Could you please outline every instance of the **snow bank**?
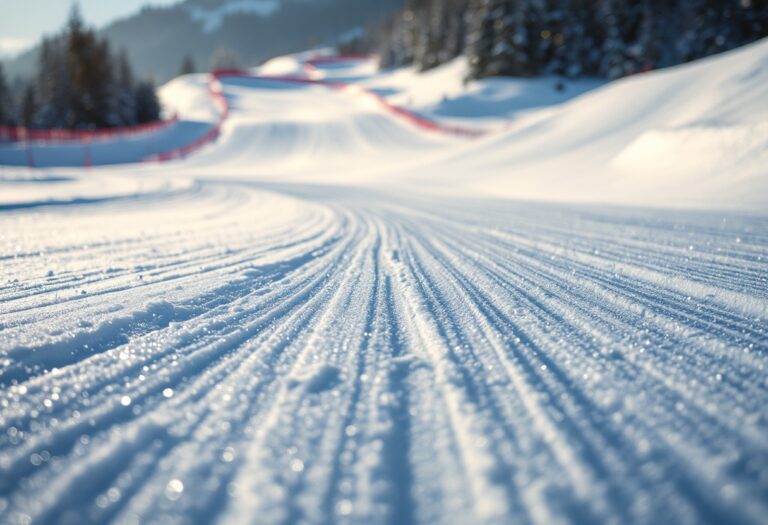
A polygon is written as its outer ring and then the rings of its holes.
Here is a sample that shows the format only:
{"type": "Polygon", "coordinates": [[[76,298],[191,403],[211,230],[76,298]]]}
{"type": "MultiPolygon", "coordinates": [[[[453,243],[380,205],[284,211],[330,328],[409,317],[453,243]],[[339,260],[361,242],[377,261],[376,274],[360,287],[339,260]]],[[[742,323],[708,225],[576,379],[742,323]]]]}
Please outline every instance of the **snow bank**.
{"type": "Polygon", "coordinates": [[[767,200],[768,103],[768,40],[735,51],[687,65],[624,79],[587,93],[556,108],[512,122],[508,131],[449,156],[440,163],[441,169],[423,173],[422,181],[435,182],[435,172],[461,187],[469,186],[483,193],[526,198],[643,204],[736,207],[743,206],[762,207],[767,200]]]}
{"type": "Polygon", "coordinates": [[[468,65],[465,57],[460,57],[444,65],[421,74],[414,66],[385,71],[362,82],[364,86],[386,97],[390,102],[416,111],[445,119],[462,119],[482,120],[490,124],[502,124],[529,111],[560,104],[606,83],[598,79],[567,79],[553,76],[531,79],[491,78],[467,83],[468,65]]]}
{"type": "Polygon", "coordinates": [[[99,166],[142,162],[168,152],[194,145],[209,134],[221,118],[221,108],[217,107],[215,98],[211,96],[208,75],[187,75],[173,80],[159,89],[158,94],[167,117],[178,116],[162,127],[138,131],[123,135],[106,135],[92,140],[79,140],[16,142],[0,142],[0,165],[34,167],[39,168],[99,166]]]}
{"type": "Polygon", "coordinates": [[[182,115],[185,120],[201,121],[212,123],[218,119],[219,111],[209,93],[209,74],[192,74],[178,77],[162,86],[157,92],[165,112],[182,115]]]}

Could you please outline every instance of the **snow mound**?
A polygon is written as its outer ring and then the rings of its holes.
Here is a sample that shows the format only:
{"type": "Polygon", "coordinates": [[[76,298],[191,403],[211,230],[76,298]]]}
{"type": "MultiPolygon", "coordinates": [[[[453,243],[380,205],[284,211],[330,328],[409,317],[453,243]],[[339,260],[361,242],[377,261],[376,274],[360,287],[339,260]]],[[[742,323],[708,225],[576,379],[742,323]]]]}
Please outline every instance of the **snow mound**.
{"type": "Polygon", "coordinates": [[[630,172],[645,172],[649,171],[687,173],[692,174],[717,170],[725,171],[744,162],[750,162],[754,159],[761,159],[761,164],[768,165],[768,151],[765,139],[768,134],[768,122],[752,124],[725,126],[685,126],[675,129],[666,129],[646,131],[621,151],[612,161],[612,165],[623,171],[630,172]]]}
{"type": "Polygon", "coordinates": [[[194,120],[208,122],[213,122],[217,121],[219,111],[209,93],[209,74],[192,74],[178,77],[162,86],[158,91],[158,95],[165,110],[168,114],[177,114],[188,120],[194,120]]]}
{"type": "Polygon", "coordinates": [[[560,104],[606,83],[602,79],[567,79],[551,76],[530,79],[526,78],[491,78],[467,83],[468,65],[465,57],[459,57],[444,65],[427,72],[419,72],[415,66],[386,71],[363,81],[363,85],[384,96],[394,104],[405,106],[416,111],[445,119],[481,119],[491,124],[503,123],[533,110],[560,104]]]}
{"type": "MultiPolygon", "coordinates": [[[[508,131],[449,156],[441,165],[440,176],[486,193],[525,198],[664,205],[764,206],[768,199],[766,189],[768,136],[768,40],[691,64],[628,78],[594,90],[561,105],[511,122],[508,131]]],[[[436,180],[427,173],[424,180],[436,180]]]]}
{"type": "Polygon", "coordinates": [[[313,394],[328,390],[334,387],[340,381],[341,370],[336,366],[324,363],[303,370],[287,380],[289,388],[295,388],[302,386],[307,393],[313,394]]]}

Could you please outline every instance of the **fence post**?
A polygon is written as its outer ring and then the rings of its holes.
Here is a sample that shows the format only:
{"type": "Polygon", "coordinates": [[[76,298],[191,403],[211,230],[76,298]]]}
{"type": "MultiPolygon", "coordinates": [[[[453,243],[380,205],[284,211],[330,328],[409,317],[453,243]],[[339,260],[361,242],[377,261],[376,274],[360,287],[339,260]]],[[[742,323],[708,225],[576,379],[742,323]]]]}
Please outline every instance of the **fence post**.
{"type": "Polygon", "coordinates": [[[89,168],[93,165],[91,146],[91,139],[90,135],[86,135],[84,139],[84,166],[89,168]]]}
{"type": "Polygon", "coordinates": [[[27,166],[30,168],[34,168],[34,160],[31,141],[28,136],[27,128],[21,128],[19,134],[19,138],[22,140],[26,147],[27,166]]]}

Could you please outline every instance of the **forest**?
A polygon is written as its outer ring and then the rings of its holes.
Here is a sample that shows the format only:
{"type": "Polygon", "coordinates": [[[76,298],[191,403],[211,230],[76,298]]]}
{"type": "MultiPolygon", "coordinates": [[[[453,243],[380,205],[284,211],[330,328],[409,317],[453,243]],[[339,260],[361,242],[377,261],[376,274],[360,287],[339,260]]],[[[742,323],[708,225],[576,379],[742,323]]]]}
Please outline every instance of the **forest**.
{"type": "Polygon", "coordinates": [[[496,76],[530,76],[554,74],[572,77],[589,76],[614,79],[644,71],[666,67],[690,61],[734,48],[768,35],[768,0],[407,0],[404,8],[381,25],[369,39],[381,54],[383,67],[415,65],[422,70],[428,70],[465,53],[470,63],[469,79],[496,76]]]}
{"type": "Polygon", "coordinates": [[[102,129],[137,125],[158,120],[162,111],[152,81],[136,78],[125,52],[114,53],[107,40],[102,38],[93,30],[85,26],[78,8],[74,7],[64,31],[55,36],[44,38],[40,46],[37,68],[33,78],[19,85],[11,86],[0,66],[0,125],[19,126],[36,129],[102,129]]]}

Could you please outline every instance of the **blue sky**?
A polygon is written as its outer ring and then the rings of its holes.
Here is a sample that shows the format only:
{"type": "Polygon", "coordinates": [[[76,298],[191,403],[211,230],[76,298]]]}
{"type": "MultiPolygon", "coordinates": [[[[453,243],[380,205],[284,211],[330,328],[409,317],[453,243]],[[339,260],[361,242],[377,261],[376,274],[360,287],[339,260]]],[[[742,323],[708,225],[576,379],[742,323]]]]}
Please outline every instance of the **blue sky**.
{"type": "MultiPolygon", "coordinates": [[[[66,21],[72,1],[68,0],[0,0],[0,56],[6,57],[33,45],[45,34],[58,31],[66,21]]],[[[78,0],[84,17],[89,24],[100,27],[117,18],[136,12],[144,5],[166,5],[178,3],[180,0],[78,0]]]]}

